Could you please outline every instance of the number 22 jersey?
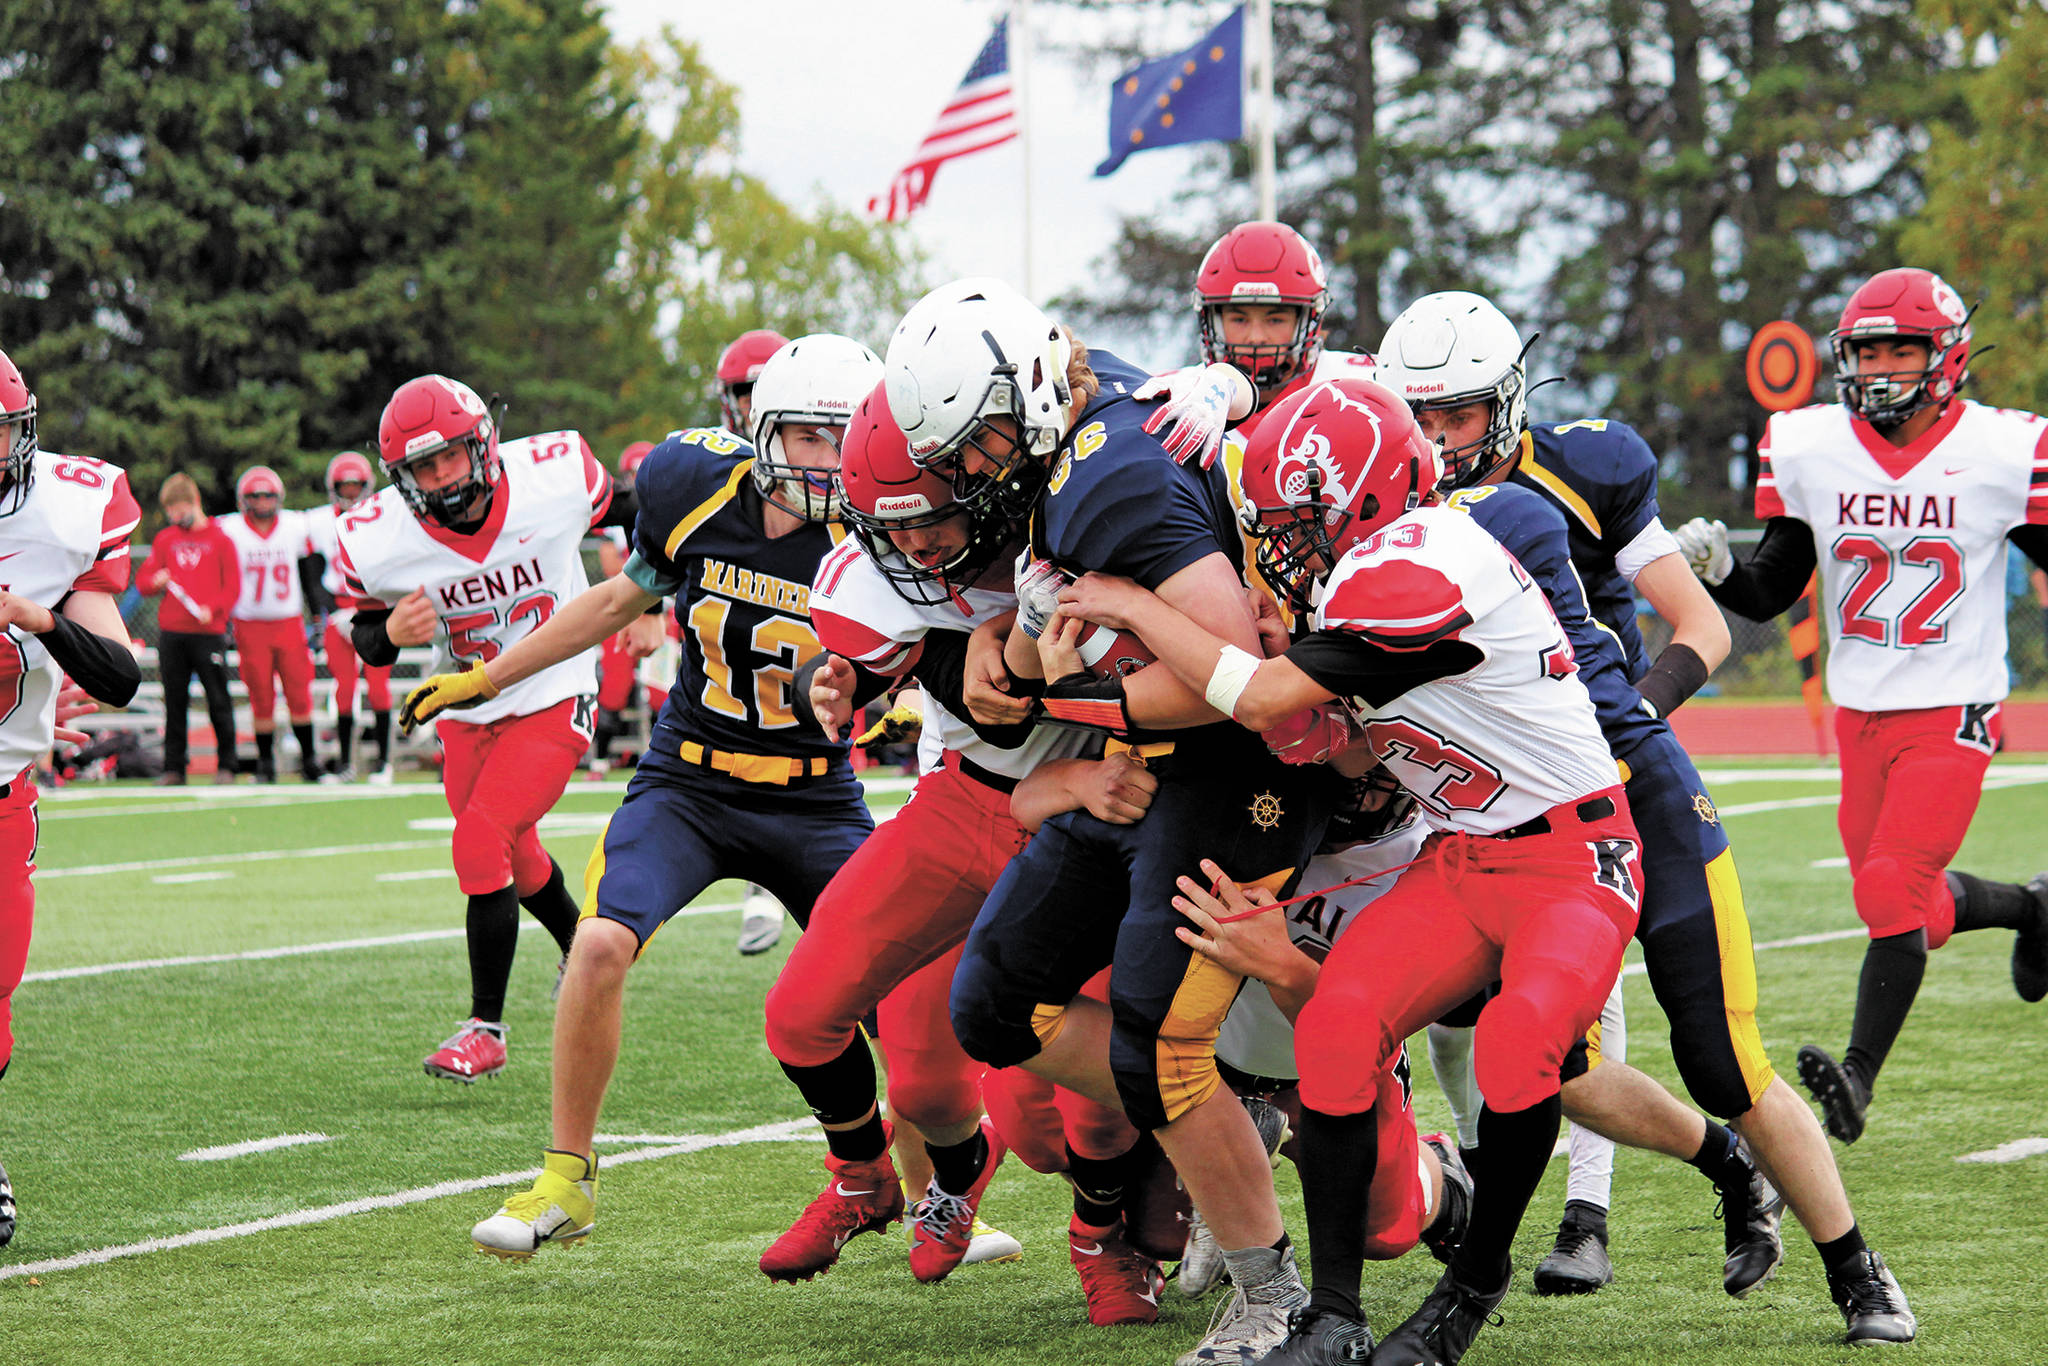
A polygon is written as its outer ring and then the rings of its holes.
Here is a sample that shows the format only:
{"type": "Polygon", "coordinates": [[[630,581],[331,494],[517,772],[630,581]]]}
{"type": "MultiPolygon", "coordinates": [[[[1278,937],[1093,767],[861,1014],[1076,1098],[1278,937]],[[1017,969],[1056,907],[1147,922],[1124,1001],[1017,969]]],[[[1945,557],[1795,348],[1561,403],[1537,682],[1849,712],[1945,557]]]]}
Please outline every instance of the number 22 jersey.
{"type": "MultiPolygon", "coordinates": [[[[466,536],[414,517],[394,485],[340,518],[338,559],[346,606],[377,611],[393,606],[415,589],[424,589],[438,616],[435,670],[463,669],[480,660],[487,662],[538,627],[589,586],[580,551],[583,536],[610,505],[611,479],[577,432],[561,431],[500,443],[501,479],[482,527],[466,536]]],[[[538,712],[563,701],[596,692],[595,651],[585,651],[504,689],[497,697],[447,718],[475,725],[538,712]]]]}
{"type": "Polygon", "coordinates": [[[680,758],[684,744],[737,755],[774,756],[844,765],[847,747],[798,722],[792,696],[796,666],[821,651],[809,621],[810,587],[821,561],[843,535],[836,524],[809,523],[773,539],[763,529],[764,503],[752,479],[752,445],[722,430],[692,429],[673,433],[648,455],[634,478],[639,506],[627,574],[647,592],[675,598],[683,649],[679,674],[659,714],[642,770],[701,776],[706,770],[680,758]]]}

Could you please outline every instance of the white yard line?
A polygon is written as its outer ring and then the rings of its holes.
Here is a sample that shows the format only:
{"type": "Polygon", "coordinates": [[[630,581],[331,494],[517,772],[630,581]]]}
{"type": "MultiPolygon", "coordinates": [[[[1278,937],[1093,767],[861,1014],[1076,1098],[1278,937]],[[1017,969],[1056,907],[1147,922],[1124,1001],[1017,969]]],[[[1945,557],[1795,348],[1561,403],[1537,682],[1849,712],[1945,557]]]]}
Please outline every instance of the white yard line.
{"type": "Polygon", "coordinates": [[[423,870],[377,873],[373,880],[378,883],[397,883],[451,878],[455,876],[452,868],[437,868],[423,870]]]}
{"type": "Polygon", "coordinates": [[[34,876],[39,883],[58,878],[96,876],[170,869],[269,862],[305,858],[332,857],[446,848],[447,840],[394,841],[338,846],[260,850],[237,853],[191,856],[117,863],[38,869],[34,876]]]}
{"type": "MultiPolygon", "coordinates": [[[[21,981],[28,983],[110,975],[120,973],[229,962],[256,961],[393,946],[465,937],[465,928],[449,928],[349,940],[276,947],[232,953],[196,955],[79,966],[26,973],[21,981]]],[[[743,903],[717,903],[685,908],[672,919],[677,919],[735,912],[743,909],[743,903]]],[[[521,933],[541,929],[535,921],[521,921],[521,933]]]]}
{"type": "Polygon", "coordinates": [[[212,882],[232,879],[236,874],[223,870],[214,870],[183,873],[162,874],[152,877],[151,882],[160,885],[174,885],[212,882]]]}
{"type": "MultiPolygon", "coordinates": [[[[77,1269],[125,1258],[263,1233],[277,1229],[321,1223],[348,1216],[402,1207],[448,1196],[528,1183],[541,1173],[538,1167],[480,1177],[457,1180],[224,1226],[205,1229],[41,1261],[0,1266],[0,1280],[77,1269]]],[[[607,1167],[667,1158],[722,1147],[800,1139],[817,1123],[808,1117],[717,1134],[686,1136],[677,1142],[627,1151],[605,1159],[607,1167]]]]}
{"type": "Polygon", "coordinates": [[[2048,1137],[2029,1137],[2008,1142],[1991,1149],[1958,1156],[1955,1161],[1969,1163],[2008,1163],[2048,1152],[2048,1137]]]}
{"type": "Polygon", "coordinates": [[[334,1141],[331,1136],[321,1133],[292,1133],[233,1144],[199,1148],[180,1155],[178,1160],[186,1162],[208,1162],[226,1160],[296,1146],[334,1141]]]}

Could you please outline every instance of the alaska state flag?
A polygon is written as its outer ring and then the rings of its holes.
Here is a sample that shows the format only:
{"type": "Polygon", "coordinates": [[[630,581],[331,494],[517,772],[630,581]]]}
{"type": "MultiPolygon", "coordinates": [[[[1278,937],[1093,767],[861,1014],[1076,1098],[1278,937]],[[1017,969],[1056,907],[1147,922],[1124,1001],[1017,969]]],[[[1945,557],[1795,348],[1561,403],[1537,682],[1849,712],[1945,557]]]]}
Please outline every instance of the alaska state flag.
{"type": "Polygon", "coordinates": [[[1157,147],[1203,141],[1234,141],[1243,137],[1243,84],[1244,8],[1240,6],[1193,46],[1178,54],[1144,63],[1120,75],[1112,86],[1109,126],[1109,157],[1094,170],[1097,177],[1111,174],[1133,153],[1157,147]]]}

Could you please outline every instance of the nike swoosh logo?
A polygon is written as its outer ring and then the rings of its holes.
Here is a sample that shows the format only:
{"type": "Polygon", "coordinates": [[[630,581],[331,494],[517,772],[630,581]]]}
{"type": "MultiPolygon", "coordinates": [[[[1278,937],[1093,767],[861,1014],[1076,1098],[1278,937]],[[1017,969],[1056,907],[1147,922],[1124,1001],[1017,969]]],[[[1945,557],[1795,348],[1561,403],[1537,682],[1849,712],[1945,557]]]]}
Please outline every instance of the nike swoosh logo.
{"type": "Polygon", "coordinates": [[[1944,469],[1943,473],[1945,477],[1953,477],[1965,473],[1968,467],[1957,469],[1944,469]]]}
{"type": "Polygon", "coordinates": [[[1137,1297],[1156,1307],[1158,1302],[1155,1293],[1148,1291],[1139,1292],[1137,1297]]]}
{"type": "Polygon", "coordinates": [[[874,1190],[870,1189],[855,1190],[847,1188],[843,1182],[835,1184],[835,1191],[841,1198],[854,1198],[875,1194],[874,1190]]]}
{"type": "Polygon", "coordinates": [[[0,556],[0,562],[14,557],[23,552],[10,552],[0,556]]]}
{"type": "Polygon", "coordinates": [[[1085,1246],[1078,1242],[1071,1242],[1071,1246],[1075,1252],[1085,1256],[1101,1256],[1104,1250],[1099,1243],[1092,1246],[1085,1246]]]}

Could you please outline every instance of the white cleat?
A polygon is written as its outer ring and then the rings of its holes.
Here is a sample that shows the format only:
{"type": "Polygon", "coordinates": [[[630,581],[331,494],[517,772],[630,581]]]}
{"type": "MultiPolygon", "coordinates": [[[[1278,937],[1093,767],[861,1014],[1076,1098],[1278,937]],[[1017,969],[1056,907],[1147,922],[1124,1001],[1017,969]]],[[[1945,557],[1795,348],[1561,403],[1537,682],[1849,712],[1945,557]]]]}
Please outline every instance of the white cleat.
{"type": "Polygon", "coordinates": [[[736,950],[743,956],[752,956],[767,952],[778,944],[783,931],[784,909],[776,898],[757,885],[749,884],[749,890],[743,904],[743,917],[736,950]]]}
{"type": "Polygon", "coordinates": [[[1010,1234],[990,1226],[977,1216],[972,1224],[972,1232],[968,1248],[962,1259],[962,1266],[983,1263],[1004,1263],[1020,1261],[1024,1255],[1021,1242],[1010,1234]]]}

